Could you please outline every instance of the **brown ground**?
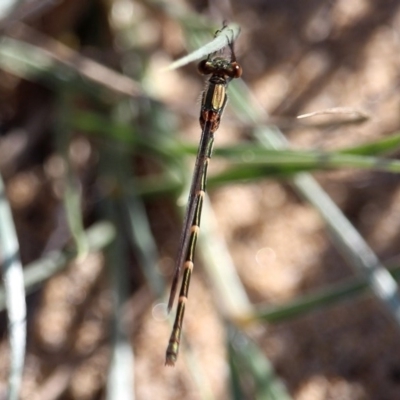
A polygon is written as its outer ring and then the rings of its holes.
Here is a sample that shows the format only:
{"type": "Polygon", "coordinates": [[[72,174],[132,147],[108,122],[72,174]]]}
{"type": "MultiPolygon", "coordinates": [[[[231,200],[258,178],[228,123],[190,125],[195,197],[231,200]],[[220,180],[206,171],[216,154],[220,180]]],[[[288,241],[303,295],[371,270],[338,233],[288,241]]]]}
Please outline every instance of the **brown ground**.
{"type": "MultiPolygon", "coordinates": [[[[334,129],[285,129],[293,147],[331,149],[364,143],[399,130],[400,2],[387,0],[289,1],[232,1],[233,19],[242,26],[242,34],[237,43],[237,52],[244,71],[243,77],[260,103],[272,116],[281,120],[312,111],[338,106],[361,108],[371,115],[370,120],[362,125],[350,125],[334,129]]],[[[277,373],[296,400],[350,399],[355,400],[394,400],[400,398],[400,354],[397,350],[400,336],[395,324],[373,297],[364,296],[282,323],[259,327],[249,332],[272,362],[277,373]]],[[[345,263],[332,244],[318,215],[284,183],[265,180],[257,183],[231,185],[212,190],[211,196],[221,233],[226,240],[241,279],[252,301],[279,304],[352,276],[354,272],[345,263]]],[[[95,399],[103,397],[109,354],[108,341],[111,300],[102,255],[92,255],[84,266],[76,263],[49,281],[37,294],[28,297],[29,342],[22,399],[95,399]]],[[[135,355],[135,390],[137,399],[200,399],[200,387],[219,399],[228,398],[225,332],[214,305],[216,298],[201,268],[196,268],[184,328],[199,366],[191,366],[201,383],[196,383],[182,353],[175,368],[164,368],[164,350],[169,332],[169,325],[152,317],[153,300],[132,263],[132,296],[127,308],[135,355]]],[[[51,129],[48,112],[54,101],[51,93],[37,84],[17,81],[6,73],[1,87],[3,124],[0,151],[3,161],[7,153],[6,142],[20,127],[31,133],[33,140],[26,152],[1,165],[16,220],[24,262],[35,260],[54,237],[55,219],[61,214],[56,195],[49,196],[57,180],[57,160],[45,134],[51,129]]],[[[398,255],[399,227],[399,192],[396,176],[381,173],[344,171],[317,174],[317,179],[363,235],[383,261],[398,255]]],[[[193,112],[202,84],[191,66],[161,78],[151,74],[152,90],[182,117],[181,128],[196,142],[198,135],[198,124],[193,112]]],[[[143,13],[137,26],[144,36],[137,41],[151,48],[150,67],[153,72],[160,61],[183,54],[178,23],[154,10],[135,4],[134,10],[143,13]],[[154,37],[145,36],[149,30],[155,32],[154,37]]],[[[81,2],[71,0],[31,23],[43,32],[67,43],[73,43],[72,30],[78,35],[83,29],[76,21],[84,20],[86,11],[81,2]]],[[[164,199],[150,201],[148,207],[162,258],[160,264],[171,267],[178,239],[177,223],[164,199]]],[[[216,139],[216,146],[241,140],[243,133],[234,127],[235,118],[228,109],[216,139]]],[[[0,346],[0,377],[3,391],[7,370],[7,348],[5,338],[0,346]]],[[[89,47],[82,46],[82,52],[106,60],[107,54],[93,45],[89,47]]],[[[112,33],[105,28],[101,42],[112,42],[112,33]]],[[[196,1],[197,11],[207,14],[205,6],[196,1]]],[[[2,315],[2,332],[6,333],[6,319],[2,315]]]]}

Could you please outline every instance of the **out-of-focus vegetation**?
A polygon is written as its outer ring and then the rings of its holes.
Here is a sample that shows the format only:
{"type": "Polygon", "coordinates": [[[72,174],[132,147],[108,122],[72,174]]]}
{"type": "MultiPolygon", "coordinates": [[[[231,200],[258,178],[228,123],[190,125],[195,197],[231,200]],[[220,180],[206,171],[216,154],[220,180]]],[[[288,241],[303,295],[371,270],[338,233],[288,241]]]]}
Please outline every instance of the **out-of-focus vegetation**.
{"type": "Polygon", "coordinates": [[[0,397],[15,399],[223,399],[397,399],[400,359],[395,349],[399,338],[400,306],[397,288],[399,240],[399,97],[398,92],[400,9],[394,1],[322,1],[178,2],[115,0],[9,1],[0,10],[0,176],[0,247],[4,284],[0,291],[2,341],[0,345],[0,397]],[[243,79],[229,86],[230,103],[218,130],[208,187],[212,201],[206,200],[197,258],[184,325],[184,338],[176,368],[163,366],[170,325],[163,311],[174,263],[200,129],[198,119],[202,82],[193,63],[171,72],[165,67],[189,52],[204,47],[225,19],[240,24],[242,32],[235,44],[238,59],[244,70],[243,79]],[[317,112],[299,120],[297,115],[317,112]]]}

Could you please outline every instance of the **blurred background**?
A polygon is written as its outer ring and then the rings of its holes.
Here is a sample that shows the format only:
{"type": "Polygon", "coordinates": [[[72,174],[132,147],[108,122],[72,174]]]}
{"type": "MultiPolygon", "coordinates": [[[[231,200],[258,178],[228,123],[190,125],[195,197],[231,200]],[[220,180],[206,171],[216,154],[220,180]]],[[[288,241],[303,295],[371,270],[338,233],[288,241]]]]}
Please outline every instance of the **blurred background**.
{"type": "MultiPolygon", "coordinates": [[[[165,1],[103,0],[3,0],[0,5],[0,173],[5,186],[1,199],[11,207],[25,279],[27,311],[27,338],[20,399],[294,399],[298,400],[351,399],[397,399],[400,388],[399,301],[394,281],[399,265],[400,190],[398,177],[400,109],[400,2],[387,0],[278,1],[274,0],[165,1]],[[174,368],[163,366],[175,307],[168,319],[165,310],[200,131],[198,117],[204,81],[193,62],[177,70],[165,70],[170,63],[209,42],[224,21],[239,23],[242,32],[235,44],[236,56],[243,69],[243,77],[229,85],[230,100],[216,135],[214,155],[209,168],[209,201],[205,206],[178,361],[174,368]],[[323,110],[320,114],[299,120],[296,116],[323,110]]],[[[6,398],[10,369],[9,325],[2,287],[0,323],[0,398],[6,398]]]]}

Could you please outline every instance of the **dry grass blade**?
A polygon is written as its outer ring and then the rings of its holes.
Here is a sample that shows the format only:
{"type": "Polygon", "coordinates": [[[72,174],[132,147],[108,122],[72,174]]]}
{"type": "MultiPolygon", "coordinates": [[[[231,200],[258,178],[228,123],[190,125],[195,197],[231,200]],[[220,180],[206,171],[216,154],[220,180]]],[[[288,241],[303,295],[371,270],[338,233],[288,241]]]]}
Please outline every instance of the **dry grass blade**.
{"type": "Polygon", "coordinates": [[[320,115],[349,115],[354,118],[358,120],[366,120],[370,118],[370,116],[367,112],[360,109],[349,107],[333,107],[335,108],[330,108],[313,112],[308,113],[297,116],[298,119],[302,119],[320,115]]]}
{"type": "Polygon", "coordinates": [[[6,198],[5,189],[2,178],[0,176],[0,194],[1,198],[0,205],[0,245],[2,260],[1,260],[5,290],[5,295],[8,318],[10,350],[10,369],[8,381],[8,393],[7,398],[10,400],[15,400],[19,399],[20,388],[22,380],[23,367],[25,358],[26,340],[26,307],[22,265],[19,256],[19,245],[10,206],[6,198]]]}
{"type": "Polygon", "coordinates": [[[67,67],[70,71],[78,74],[84,78],[89,80],[101,87],[105,87],[113,93],[131,97],[136,97],[141,96],[143,92],[139,84],[130,78],[120,74],[101,64],[86,57],[57,41],[19,22],[14,29],[7,31],[8,37],[3,39],[1,52],[3,58],[21,55],[18,59],[19,63],[23,62],[24,56],[30,60],[41,60],[43,65],[47,69],[53,67],[62,66],[67,67]]]}
{"type": "Polygon", "coordinates": [[[239,36],[240,32],[240,27],[236,24],[230,24],[217,31],[214,39],[210,42],[199,48],[188,55],[174,62],[164,70],[171,70],[179,68],[194,61],[198,60],[218,51],[222,49],[235,40],[239,36]]]}

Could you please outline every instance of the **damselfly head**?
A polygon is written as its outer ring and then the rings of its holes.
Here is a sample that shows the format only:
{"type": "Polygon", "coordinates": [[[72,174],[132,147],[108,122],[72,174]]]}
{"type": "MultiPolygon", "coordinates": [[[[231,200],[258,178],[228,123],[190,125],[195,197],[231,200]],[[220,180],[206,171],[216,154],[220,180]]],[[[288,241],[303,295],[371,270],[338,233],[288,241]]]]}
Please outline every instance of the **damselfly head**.
{"type": "Polygon", "coordinates": [[[235,61],[230,61],[225,58],[221,57],[215,57],[215,58],[203,60],[198,64],[198,70],[200,74],[205,75],[209,75],[211,74],[219,76],[228,77],[232,79],[235,78],[239,78],[242,74],[242,69],[240,65],[235,61]]]}

